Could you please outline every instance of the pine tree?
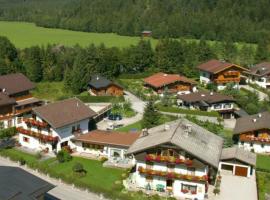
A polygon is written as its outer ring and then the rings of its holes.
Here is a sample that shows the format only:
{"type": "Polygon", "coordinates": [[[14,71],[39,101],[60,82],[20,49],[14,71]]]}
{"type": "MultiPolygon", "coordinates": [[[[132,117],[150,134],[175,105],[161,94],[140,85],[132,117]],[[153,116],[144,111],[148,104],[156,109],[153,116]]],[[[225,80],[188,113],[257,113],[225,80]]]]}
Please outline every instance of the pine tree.
{"type": "Polygon", "coordinates": [[[258,43],[258,44],[255,57],[256,62],[261,62],[267,60],[269,58],[269,54],[268,43],[266,40],[260,40],[258,43]]]}
{"type": "Polygon", "coordinates": [[[152,101],[151,99],[147,104],[144,111],[142,122],[142,128],[151,128],[158,125],[160,117],[160,115],[156,109],[154,103],[153,99],[152,101]]]}

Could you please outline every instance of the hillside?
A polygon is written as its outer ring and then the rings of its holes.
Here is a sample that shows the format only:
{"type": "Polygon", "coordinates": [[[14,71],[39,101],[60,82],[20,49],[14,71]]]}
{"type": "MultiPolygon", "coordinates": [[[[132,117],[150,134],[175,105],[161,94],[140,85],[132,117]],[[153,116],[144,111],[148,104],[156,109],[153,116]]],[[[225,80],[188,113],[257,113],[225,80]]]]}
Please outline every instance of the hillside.
{"type": "Polygon", "coordinates": [[[270,30],[270,13],[268,9],[270,6],[270,1],[266,0],[259,0],[255,1],[247,0],[236,1],[230,0],[211,0],[206,1],[196,0],[174,0],[168,1],[146,0],[119,0],[117,1],[103,0],[13,0],[0,0],[0,20],[24,21],[35,22],[37,25],[45,27],[60,28],[89,32],[110,33],[117,33],[121,35],[138,36],[142,30],[153,30],[153,36],[157,38],[166,37],[177,38],[181,37],[190,38],[202,38],[212,40],[224,40],[229,38],[234,41],[257,42],[262,38],[268,37],[270,30]]]}

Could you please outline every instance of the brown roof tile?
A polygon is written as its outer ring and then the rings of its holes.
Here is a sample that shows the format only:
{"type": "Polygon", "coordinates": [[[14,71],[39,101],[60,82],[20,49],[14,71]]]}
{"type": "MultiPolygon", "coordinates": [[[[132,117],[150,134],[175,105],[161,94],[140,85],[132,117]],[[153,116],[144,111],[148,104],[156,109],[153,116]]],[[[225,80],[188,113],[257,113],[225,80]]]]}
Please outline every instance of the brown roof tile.
{"type": "Polygon", "coordinates": [[[180,95],[178,95],[178,98],[184,101],[189,102],[194,102],[205,101],[206,103],[210,103],[210,104],[219,102],[228,101],[234,101],[233,97],[225,95],[218,93],[212,92],[214,93],[208,92],[197,92],[193,93],[180,95]]]}
{"type": "Polygon", "coordinates": [[[146,78],[144,80],[145,83],[152,86],[156,88],[162,87],[172,83],[179,82],[183,82],[192,84],[196,84],[196,82],[192,80],[187,78],[187,77],[176,74],[168,74],[160,72],[146,78]]]}
{"type": "Polygon", "coordinates": [[[83,134],[78,136],[73,139],[75,141],[81,141],[87,143],[105,145],[110,145],[115,146],[128,147],[132,145],[137,139],[139,137],[140,133],[136,132],[136,133],[129,132],[129,133],[114,131],[109,131],[95,130],[85,134],[83,134]]]}
{"type": "Polygon", "coordinates": [[[46,105],[39,107],[34,108],[33,111],[39,116],[49,123],[52,127],[57,128],[58,128],[77,122],[85,119],[94,117],[96,114],[93,110],[86,106],[83,102],[76,98],[71,98],[61,101],[60,101],[46,105]]]}
{"type": "Polygon", "coordinates": [[[33,89],[35,86],[27,77],[20,73],[18,73],[14,74],[4,75],[0,76],[0,89],[5,89],[5,91],[8,95],[12,95],[17,93],[33,89]]]}
{"type": "Polygon", "coordinates": [[[263,113],[252,115],[247,116],[240,118],[239,117],[236,121],[236,124],[234,130],[234,134],[239,134],[244,133],[249,131],[253,131],[266,128],[269,129],[270,129],[270,113],[268,112],[263,112],[263,113]]]}
{"type": "Polygon", "coordinates": [[[203,63],[197,67],[200,70],[212,73],[214,73],[214,74],[226,69],[227,68],[233,66],[235,66],[242,69],[242,70],[246,71],[248,70],[244,68],[234,64],[223,61],[213,59],[208,61],[204,63],[203,63]]]}
{"type": "Polygon", "coordinates": [[[11,98],[7,95],[3,93],[0,93],[0,106],[2,106],[16,104],[16,100],[13,98],[11,98]]]}
{"type": "Polygon", "coordinates": [[[251,68],[250,69],[250,74],[253,74],[259,76],[264,76],[270,74],[270,62],[264,62],[260,63],[251,68]]]}

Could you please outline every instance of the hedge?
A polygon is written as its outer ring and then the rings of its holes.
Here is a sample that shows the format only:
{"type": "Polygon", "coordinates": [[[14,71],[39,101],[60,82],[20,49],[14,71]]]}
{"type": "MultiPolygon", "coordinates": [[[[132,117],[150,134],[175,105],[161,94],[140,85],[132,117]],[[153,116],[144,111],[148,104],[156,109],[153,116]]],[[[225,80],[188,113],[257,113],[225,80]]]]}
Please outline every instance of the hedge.
{"type": "Polygon", "coordinates": [[[220,117],[219,113],[214,111],[206,112],[208,111],[193,110],[185,109],[174,107],[167,107],[160,104],[157,104],[157,109],[160,111],[165,112],[176,113],[192,115],[208,116],[211,117],[220,117]]]}
{"type": "Polygon", "coordinates": [[[15,127],[13,127],[9,128],[0,130],[0,139],[14,137],[12,136],[16,135],[17,131],[15,127]]]}

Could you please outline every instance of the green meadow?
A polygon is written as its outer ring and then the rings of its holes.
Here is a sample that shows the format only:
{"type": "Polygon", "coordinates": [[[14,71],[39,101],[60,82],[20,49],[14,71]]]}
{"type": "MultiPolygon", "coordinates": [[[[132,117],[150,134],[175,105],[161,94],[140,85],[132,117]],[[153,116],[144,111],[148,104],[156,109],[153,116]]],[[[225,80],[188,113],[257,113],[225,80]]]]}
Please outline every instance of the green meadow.
{"type": "MultiPolygon", "coordinates": [[[[136,45],[141,38],[141,37],[122,36],[112,33],[94,33],[75,31],[61,29],[47,28],[39,27],[32,23],[22,22],[18,22],[0,21],[0,36],[5,36],[14,43],[17,48],[25,48],[30,47],[34,45],[38,45],[57,44],[61,44],[67,46],[72,46],[78,44],[84,47],[92,44],[99,45],[103,43],[106,47],[118,47],[122,48],[127,47],[131,45],[136,45]]],[[[155,47],[158,41],[159,40],[151,38],[150,40],[153,47],[155,47]]],[[[199,41],[194,39],[185,39],[189,42],[194,41],[199,41]]],[[[240,43],[236,43],[238,48],[243,45],[240,43]]],[[[207,41],[211,44],[213,44],[213,41],[207,41]]]]}
{"type": "MultiPolygon", "coordinates": [[[[116,34],[112,33],[91,33],[59,29],[47,28],[39,27],[32,23],[20,22],[14,22],[0,21],[0,36],[5,36],[11,40],[17,48],[22,48],[29,47],[35,45],[59,44],[68,46],[72,46],[78,44],[85,47],[92,43],[96,45],[99,45],[103,43],[108,47],[118,47],[122,48],[137,44],[141,38],[139,37],[120,36],[116,34]]],[[[157,43],[157,40],[153,39],[150,39],[153,46],[157,43]]]]}

